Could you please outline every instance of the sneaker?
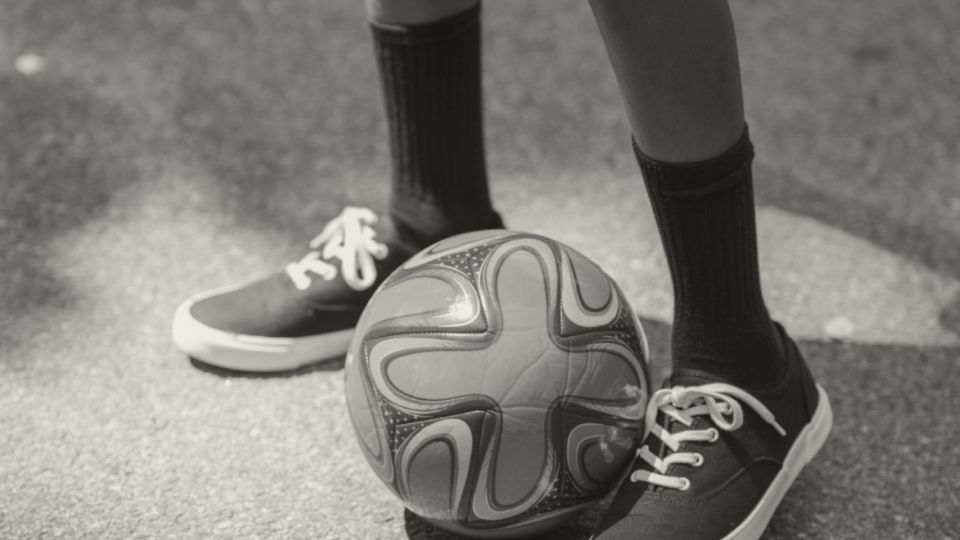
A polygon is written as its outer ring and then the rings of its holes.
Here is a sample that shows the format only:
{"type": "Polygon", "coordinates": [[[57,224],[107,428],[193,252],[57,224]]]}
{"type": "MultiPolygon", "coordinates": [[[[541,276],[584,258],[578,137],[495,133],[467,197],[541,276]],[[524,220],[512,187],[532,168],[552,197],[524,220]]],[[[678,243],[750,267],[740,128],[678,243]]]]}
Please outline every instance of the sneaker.
{"type": "Polygon", "coordinates": [[[175,313],[172,330],[175,344],[195,360],[221,368],[249,372],[273,372],[293,370],[309,364],[345,355],[361,311],[380,283],[396,268],[416,252],[415,248],[400,241],[389,220],[380,220],[374,212],[366,208],[349,207],[327,224],[310,245],[311,251],[299,261],[288,264],[282,271],[253,283],[206,292],[186,300],[175,313]]]}
{"type": "Polygon", "coordinates": [[[648,434],[634,461],[633,469],[620,488],[594,538],[606,540],[631,539],[759,539],[779,503],[802,468],[812,459],[824,442],[832,426],[832,414],[826,391],[815,383],[795,344],[778,325],[787,352],[788,368],[782,381],[773,390],[749,392],[698,371],[679,371],[652,397],[647,415],[648,434]]]}

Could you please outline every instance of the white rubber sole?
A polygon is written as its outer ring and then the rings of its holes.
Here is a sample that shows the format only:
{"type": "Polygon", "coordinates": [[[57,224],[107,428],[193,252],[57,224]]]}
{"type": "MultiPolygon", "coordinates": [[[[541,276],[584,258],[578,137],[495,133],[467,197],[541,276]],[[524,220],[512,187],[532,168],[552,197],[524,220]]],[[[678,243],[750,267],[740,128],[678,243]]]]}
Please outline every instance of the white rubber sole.
{"type": "Polygon", "coordinates": [[[819,396],[818,406],[811,420],[800,433],[787,455],[782,468],[775,478],[758,504],[751,513],[739,526],[726,536],[722,540],[756,540],[760,538],[779,504],[795,479],[806,464],[810,462],[823,445],[832,427],[833,416],[828,396],[823,388],[818,383],[817,388],[819,396]]]}
{"type": "Polygon", "coordinates": [[[344,355],[348,348],[354,332],[352,328],[320,335],[295,338],[280,338],[253,336],[227,332],[210,327],[195,319],[190,313],[190,307],[199,300],[236,289],[232,287],[208,292],[189,299],[179,306],[174,316],[172,326],[172,335],[175,345],[188,355],[207,364],[228,369],[247,372],[276,372],[293,370],[314,363],[344,355]]]}

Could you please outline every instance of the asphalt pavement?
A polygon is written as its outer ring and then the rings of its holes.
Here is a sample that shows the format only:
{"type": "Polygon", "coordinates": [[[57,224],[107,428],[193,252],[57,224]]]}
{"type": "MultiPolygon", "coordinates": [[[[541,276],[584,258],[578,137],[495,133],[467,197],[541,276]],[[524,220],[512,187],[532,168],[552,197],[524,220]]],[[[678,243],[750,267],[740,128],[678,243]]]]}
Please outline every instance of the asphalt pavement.
{"type": "MultiPolygon", "coordinates": [[[[272,538],[393,539],[422,529],[404,519],[402,507],[379,483],[356,449],[345,411],[341,366],[335,361],[281,377],[240,377],[198,369],[171,344],[168,327],[178,302],[199,291],[256,278],[302,255],[307,242],[346,204],[385,205],[388,152],[372,51],[362,3],[342,0],[0,0],[0,538],[272,538]]],[[[738,26],[749,124],[757,150],[755,170],[763,286],[772,311],[798,337],[814,371],[833,399],[836,427],[819,456],[805,469],[772,520],[765,539],[958,538],[960,527],[960,74],[960,4],[954,0],[806,0],[736,0],[733,5],[738,26]]],[[[510,227],[553,236],[593,257],[620,282],[652,337],[656,377],[666,371],[672,302],[668,272],[629,142],[629,129],[595,23],[585,1],[545,0],[538,2],[488,1],[484,8],[486,131],[493,196],[510,227]]],[[[550,537],[583,539],[596,512],[550,537]]]]}

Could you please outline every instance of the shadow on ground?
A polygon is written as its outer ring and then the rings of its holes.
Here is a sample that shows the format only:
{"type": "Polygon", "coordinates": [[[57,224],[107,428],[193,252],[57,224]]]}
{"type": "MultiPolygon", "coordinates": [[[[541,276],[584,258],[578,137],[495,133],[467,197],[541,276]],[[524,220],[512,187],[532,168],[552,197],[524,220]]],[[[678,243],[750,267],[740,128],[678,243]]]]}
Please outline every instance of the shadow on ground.
{"type": "MultiPolygon", "coordinates": [[[[75,291],[59,274],[57,240],[107,211],[114,193],[139,180],[137,171],[130,157],[137,151],[128,144],[130,123],[121,109],[100,99],[76,81],[57,77],[27,78],[15,75],[0,75],[0,148],[0,234],[0,271],[5,286],[0,294],[3,303],[17,308],[5,310],[0,318],[28,318],[43,308],[66,309],[75,302],[75,291]]],[[[15,333],[2,336],[16,342],[20,336],[15,333]]],[[[10,329],[12,321],[7,320],[0,328],[10,329]]]]}
{"type": "Polygon", "coordinates": [[[343,369],[345,360],[345,355],[334,358],[326,359],[305,365],[293,370],[277,372],[245,372],[223,368],[206,363],[193,357],[189,358],[191,365],[200,371],[224,378],[259,379],[280,379],[298,377],[317,372],[337,371],[343,369]]]}

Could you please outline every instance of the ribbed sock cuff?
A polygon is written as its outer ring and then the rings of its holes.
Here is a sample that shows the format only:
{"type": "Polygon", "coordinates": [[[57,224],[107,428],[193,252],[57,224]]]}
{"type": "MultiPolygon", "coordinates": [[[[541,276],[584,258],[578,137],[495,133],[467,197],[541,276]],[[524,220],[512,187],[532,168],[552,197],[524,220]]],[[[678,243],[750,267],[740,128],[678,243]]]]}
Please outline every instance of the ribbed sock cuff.
{"type": "Polygon", "coordinates": [[[372,19],[368,21],[375,38],[384,43],[400,45],[425,45],[435,41],[441,41],[462,32],[472,26],[477,25],[480,17],[481,2],[461,12],[446,18],[421,24],[405,25],[377,21],[372,19]]]}
{"type": "Polygon", "coordinates": [[[679,197],[705,195],[721,191],[744,177],[734,173],[751,167],[754,151],[749,135],[749,129],[745,126],[742,135],[732,147],[719,156],[701,161],[685,163],[670,163],[658,161],[644,155],[632,138],[634,152],[649,190],[668,197],[679,197]]]}

